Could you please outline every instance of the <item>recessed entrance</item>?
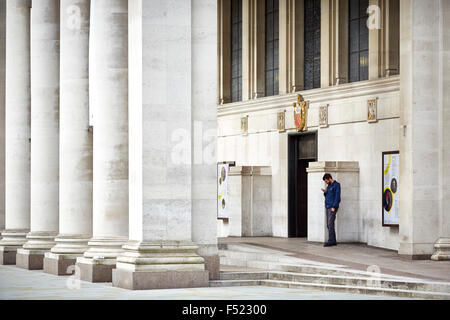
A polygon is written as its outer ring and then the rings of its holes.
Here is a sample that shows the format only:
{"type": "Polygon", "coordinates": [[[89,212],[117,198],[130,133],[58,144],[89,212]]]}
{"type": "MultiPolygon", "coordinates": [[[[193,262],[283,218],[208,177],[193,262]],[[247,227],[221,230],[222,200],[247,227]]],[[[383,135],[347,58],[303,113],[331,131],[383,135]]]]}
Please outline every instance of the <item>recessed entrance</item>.
{"type": "Polygon", "coordinates": [[[307,174],[306,170],[311,162],[317,161],[317,132],[309,132],[305,133],[289,135],[288,140],[288,152],[289,156],[288,173],[288,237],[307,237],[307,225],[308,203],[307,204],[308,193],[307,174]]]}

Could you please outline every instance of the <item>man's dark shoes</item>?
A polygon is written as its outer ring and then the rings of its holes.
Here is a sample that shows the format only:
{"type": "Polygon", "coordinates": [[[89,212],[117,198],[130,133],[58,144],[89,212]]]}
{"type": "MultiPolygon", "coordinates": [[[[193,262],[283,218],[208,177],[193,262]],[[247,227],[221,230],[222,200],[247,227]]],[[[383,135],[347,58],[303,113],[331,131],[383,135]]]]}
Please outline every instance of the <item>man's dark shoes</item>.
{"type": "Polygon", "coordinates": [[[337,243],[325,243],[324,246],[325,247],[337,246],[337,243]]]}

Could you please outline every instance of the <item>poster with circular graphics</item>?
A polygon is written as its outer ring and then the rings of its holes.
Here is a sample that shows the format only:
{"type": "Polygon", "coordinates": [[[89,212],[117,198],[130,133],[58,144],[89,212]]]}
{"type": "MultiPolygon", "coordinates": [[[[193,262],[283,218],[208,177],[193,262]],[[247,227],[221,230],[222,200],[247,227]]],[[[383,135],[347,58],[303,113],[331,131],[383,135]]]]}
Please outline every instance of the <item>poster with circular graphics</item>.
{"type": "Polygon", "coordinates": [[[399,226],[399,151],[394,152],[383,152],[382,157],[382,187],[383,185],[382,194],[382,225],[385,227],[399,226]]]}
{"type": "Polygon", "coordinates": [[[229,164],[218,164],[217,167],[217,215],[218,219],[224,219],[229,218],[227,210],[228,204],[227,186],[229,169],[229,164]]]}

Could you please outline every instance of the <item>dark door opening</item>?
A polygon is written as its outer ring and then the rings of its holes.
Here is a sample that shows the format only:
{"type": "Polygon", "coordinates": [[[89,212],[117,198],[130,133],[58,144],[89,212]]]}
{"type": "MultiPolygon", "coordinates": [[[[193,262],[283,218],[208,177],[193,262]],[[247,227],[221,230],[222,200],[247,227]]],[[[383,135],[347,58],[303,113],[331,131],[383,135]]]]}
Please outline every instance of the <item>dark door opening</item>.
{"type": "Polygon", "coordinates": [[[308,191],[307,174],[306,170],[311,162],[317,161],[317,135],[315,131],[310,133],[306,133],[289,135],[288,140],[288,154],[289,158],[288,167],[288,237],[307,237],[307,222],[308,203],[307,199],[308,191]]]}

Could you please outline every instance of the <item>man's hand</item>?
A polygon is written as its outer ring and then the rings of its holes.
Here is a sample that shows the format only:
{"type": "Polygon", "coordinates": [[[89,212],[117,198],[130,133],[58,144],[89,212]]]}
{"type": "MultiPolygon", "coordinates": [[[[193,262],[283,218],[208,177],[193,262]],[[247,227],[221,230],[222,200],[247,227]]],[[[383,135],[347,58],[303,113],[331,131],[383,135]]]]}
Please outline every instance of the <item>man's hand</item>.
{"type": "Polygon", "coordinates": [[[331,211],[334,212],[335,212],[335,208],[331,208],[331,211]]]}
{"type": "Polygon", "coordinates": [[[323,193],[324,193],[328,192],[326,190],[322,188],[323,189],[321,189],[323,193]]]}

